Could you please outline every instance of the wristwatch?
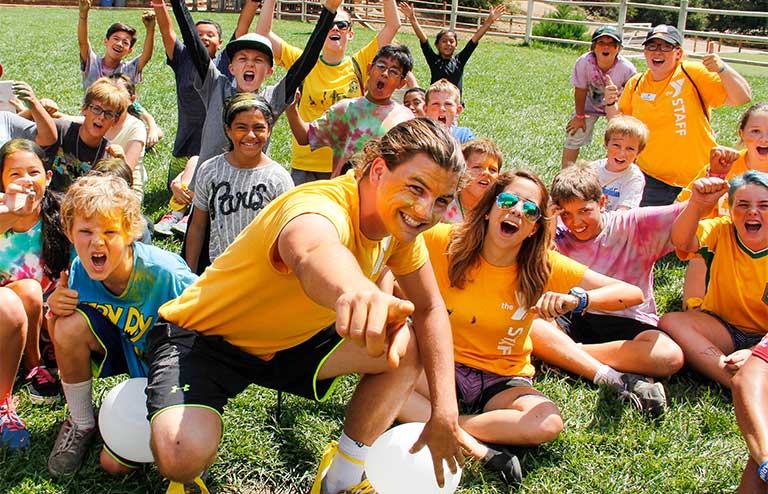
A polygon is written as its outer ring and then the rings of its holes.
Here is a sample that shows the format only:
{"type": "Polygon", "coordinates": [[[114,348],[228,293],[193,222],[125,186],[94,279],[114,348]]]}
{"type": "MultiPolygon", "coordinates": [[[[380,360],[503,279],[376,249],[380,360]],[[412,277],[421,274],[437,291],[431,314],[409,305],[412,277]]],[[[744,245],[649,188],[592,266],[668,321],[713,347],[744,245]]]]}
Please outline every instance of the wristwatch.
{"type": "Polygon", "coordinates": [[[578,303],[577,307],[572,310],[572,313],[576,315],[582,315],[586,310],[588,306],[589,302],[589,298],[587,292],[582,288],[577,286],[570,289],[568,294],[574,296],[578,298],[578,303]]]}

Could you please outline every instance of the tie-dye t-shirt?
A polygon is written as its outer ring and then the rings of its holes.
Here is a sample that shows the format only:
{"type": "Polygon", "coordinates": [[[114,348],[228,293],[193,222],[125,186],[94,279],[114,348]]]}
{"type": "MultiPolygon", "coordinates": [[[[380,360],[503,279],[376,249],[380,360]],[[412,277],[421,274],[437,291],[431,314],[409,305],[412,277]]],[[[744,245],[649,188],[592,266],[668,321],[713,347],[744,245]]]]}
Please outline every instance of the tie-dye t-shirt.
{"type": "Polygon", "coordinates": [[[50,293],[55,287],[51,280],[45,275],[42,257],[42,219],[26,232],[14,232],[10,230],[0,235],[0,286],[4,286],[12,282],[24,279],[33,279],[39,281],[45,294],[50,293]]]}
{"type": "Polygon", "coordinates": [[[653,296],[653,268],[656,261],[673,250],[670,238],[671,226],[683,207],[680,203],[667,206],[636,208],[631,210],[607,212],[602,215],[603,229],[596,237],[585,241],[578,240],[564,225],[558,225],[555,238],[556,247],[559,252],[589,267],[594,271],[638,286],[643,292],[645,301],[641,304],[619,311],[605,311],[589,310],[590,313],[610,315],[629,318],[656,326],[659,321],[653,296]]]}
{"type": "Polygon", "coordinates": [[[338,170],[341,165],[354,154],[362,150],[364,144],[373,137],[379,137],[398,124],[414,118],[413,113],[405,106],[392,100],[386,105],[377,105],[364,97],[352,99],[345,99],[335,104],[320,117],[309,125],[308,138],[310,147],[313,151],[324,146],[330,147],[333,153],[334,170],[338,170]]]}

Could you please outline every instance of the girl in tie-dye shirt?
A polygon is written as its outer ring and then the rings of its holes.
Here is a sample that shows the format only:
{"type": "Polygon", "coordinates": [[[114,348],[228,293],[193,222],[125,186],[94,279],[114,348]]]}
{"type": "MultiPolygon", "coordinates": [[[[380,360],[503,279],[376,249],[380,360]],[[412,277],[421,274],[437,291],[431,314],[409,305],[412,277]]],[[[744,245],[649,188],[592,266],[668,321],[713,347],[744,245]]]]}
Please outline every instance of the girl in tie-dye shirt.
{"type": "MultiPolygon", "coordinates": [[[[53,289],[53,282],[66,267],[69,259],[69,243],[64,235],[58,218],[59,202],[54,192],[47,190],[53,173],[44,166],[44,151],[33,142],[15,138],[0,148],[0,172],[2,191],[0,199],[0,362],[18,362],[23,355],[23,362],[29,373],[29,389],[32,402],[53,402],[58,396],[58,385],[44,366],[40,365],[39,334],[42,322],[44,294],[53,289]]],[[[18,369],[18,364],[0,368],[0,440],[11,448],[26,447],[30,438],[24,423],[16,414],[11,394],[13,382],[18,369]]]]}

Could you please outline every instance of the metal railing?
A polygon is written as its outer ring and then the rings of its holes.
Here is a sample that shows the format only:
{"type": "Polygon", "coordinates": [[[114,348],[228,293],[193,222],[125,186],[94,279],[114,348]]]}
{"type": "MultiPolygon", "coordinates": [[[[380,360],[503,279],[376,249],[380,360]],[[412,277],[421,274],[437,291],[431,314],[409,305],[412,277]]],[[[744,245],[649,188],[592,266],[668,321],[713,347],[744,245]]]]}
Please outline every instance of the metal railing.
{"type": "MultiPolygon", "coordinates": [[[[736,43],[739,51],[744,42],[755,48],[752,52],[768,54],[768,37],[686,29],[688,14],[698,14],[758,18],[768,19],[768,12],[697,8],[689,6],[689,0],[680,0],[679,6],[654,4],[625,0],[608,2],[569,0],[528,0],[525,12],[504,15],[486,35],[521,40],[525,42],[542,41],[575,45],[590,45],[589,41],[556,38],[533,35],[533,26],[539,22],[545,22],[581,25],[591,28],[610,23],[615,24],[624,37],[624,50],[642,51],[641,42],[651,27],[650,23],[627,23],[627,11],[629,7],[641,10],[657,10],[677,13],[677,28],[693,47],[687,51],[691,58],[702,57],[701,52],[697,53],[699,37],[704,41],[702,46],[706,47],[708,40],[717,40],[719,50],[725,42],[736,43]],[[566,5],[576,7],[598,7],[616,10],[615,17],[598,21],[563,19],[534,15],[536,5],[566,5]]],[[[448,27],[460,32],[473,32],[481,25],[488,13],[482,10],[458,5],[458,0],[420,1],[416,10],[421,24],[426,28],[435,27],[448,27]]],[[[315,20],[320,9],[321,2],[310,0],[277,0],[276,15],[278,19],[293,19],[305,22],[315,20]]],[[[370,28],[384,22],[380,0],[354,0],[346,5],[355,20],[370,28]]],[[[191,0],[193,10],[197,10],[198,3],[207,4],[208,10],[237,11],[245,0],[191,0]]],[[[723,52],[720,56],[726,62],[768,67],[768,61],[751,58],[748,52],[744,57],[734,58],[723,52]]]]}

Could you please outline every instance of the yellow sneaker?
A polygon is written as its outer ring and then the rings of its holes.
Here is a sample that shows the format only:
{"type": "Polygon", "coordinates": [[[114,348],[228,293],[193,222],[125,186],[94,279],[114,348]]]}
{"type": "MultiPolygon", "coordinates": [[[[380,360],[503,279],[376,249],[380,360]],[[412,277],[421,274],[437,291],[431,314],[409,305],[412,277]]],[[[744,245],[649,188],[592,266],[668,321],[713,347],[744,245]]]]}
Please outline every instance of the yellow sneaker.
{"type": "Polygon", "coordinates": [[[363,479],[360,483],[345,490],[338,494],[379,494],[374,489],[368,480],[369,479],[363,479]]]}
{"type": "Polygon", "coordinates": [[[325,448],[323,454],[310,494],[321,494],[321,487],[322,481],[331,465],[332,461],[338,450],[338,443],[335,441],[331,441],[325,448]]]}
{"type": "Polygon", "coordinates": [[[210,494],[204,482],[200,477],[196,477],[191,483],[183,483],[171,481],[165,494],[210,494]]]}

